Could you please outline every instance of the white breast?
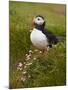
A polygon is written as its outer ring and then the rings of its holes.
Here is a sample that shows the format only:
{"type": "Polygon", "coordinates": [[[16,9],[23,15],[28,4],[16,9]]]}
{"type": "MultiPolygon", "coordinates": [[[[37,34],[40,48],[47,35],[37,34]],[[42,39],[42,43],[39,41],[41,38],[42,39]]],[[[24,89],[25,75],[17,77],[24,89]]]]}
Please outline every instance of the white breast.
{"type": "Polygon", "coordinates": [[[30,37],[31,41],[33,44],[35,46],[40,49],[44,49],[48,46],[48,42],[47,38],[40,30],[34,29],[33,30],[31,33],[30,37]]]}

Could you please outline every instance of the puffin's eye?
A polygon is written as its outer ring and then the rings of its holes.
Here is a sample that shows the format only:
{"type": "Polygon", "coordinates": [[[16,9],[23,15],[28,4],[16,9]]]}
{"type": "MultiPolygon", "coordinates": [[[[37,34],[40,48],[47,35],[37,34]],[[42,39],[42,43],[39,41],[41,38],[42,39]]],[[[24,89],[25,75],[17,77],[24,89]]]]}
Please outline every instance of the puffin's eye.
{"type": "Polygon", "coordinates": [[[39,17],[38,20],[40,20],[39,17]]]}

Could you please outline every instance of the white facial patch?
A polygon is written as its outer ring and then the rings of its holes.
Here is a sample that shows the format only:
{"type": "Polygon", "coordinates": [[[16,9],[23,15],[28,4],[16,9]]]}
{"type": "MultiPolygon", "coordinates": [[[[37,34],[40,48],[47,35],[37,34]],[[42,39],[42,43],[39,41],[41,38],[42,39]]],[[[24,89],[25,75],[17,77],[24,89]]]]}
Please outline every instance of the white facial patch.
{"type": "Polygon", "coordinates": [[[44,23],[44,19],[40,17],[36,17],[35,19],[34,17],[34,22],[39,25],[42,25],[44,23]]]}

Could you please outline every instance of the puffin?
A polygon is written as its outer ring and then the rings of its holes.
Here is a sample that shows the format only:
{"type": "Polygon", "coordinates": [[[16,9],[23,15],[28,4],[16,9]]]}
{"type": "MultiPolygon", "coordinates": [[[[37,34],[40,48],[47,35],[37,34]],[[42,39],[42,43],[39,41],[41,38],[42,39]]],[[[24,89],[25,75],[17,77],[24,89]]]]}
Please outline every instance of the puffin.
{"type": "Polygon", "coordinates": [[[38,14],[35,18],[34,16],[33,22],[33,26],[34,26],[32,31],[30,35],[30,39],[33,45],[37,48],[41,50],[42,52],[47,51],[48,51],[48,48],[51,48],[58,43],[58,38],[55,36],[57,35],[55,35],[51,32],[46,29],[48,28],[45,28],[46,22],[43,16],[39,15],[38,14]]]}

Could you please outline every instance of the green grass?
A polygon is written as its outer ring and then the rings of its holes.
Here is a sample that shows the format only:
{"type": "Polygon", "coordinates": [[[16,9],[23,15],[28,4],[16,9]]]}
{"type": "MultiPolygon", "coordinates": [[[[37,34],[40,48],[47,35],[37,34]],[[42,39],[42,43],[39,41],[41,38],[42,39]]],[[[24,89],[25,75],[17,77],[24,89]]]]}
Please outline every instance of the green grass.
{"type": "Polygon", "coordinates": [[[10,75],[10,80],[9,85],[10,83],[10,88],[19,88],[24,87],[22,88],[31,87],[36,87],[53,86],[61,86],[66,84],[66,54],[65,56],[66,51],[65,40],[64,41],[59,43],[55,48],[50,49],[50,50],[47,55],[45,54],[40,54],[39,51],[33,53],[31,58],[28,62],[24,59],[26,58],[25,54],[29,52],[29,50],[35,51],[33,50],[36,49],[32,44],[30,40],[30,31],[32,28],[32,23],[33,17],[35,17],[37,15],[41,15],[45,18],[46,22],[46,27],[47,27],[49,31],[53,32],[55,35],[60,36],[66,37],[65,24],[65,5],[50,4],[32,3],[18,2],[14,2],[10,1],[9,4],[9,12],[10,18],[9,16],[10,30],[10,75]],[[19,62],[25,63],[24,62],[28,63],[32,63],[31,65],[27,67],[25,71],[27,71],[26,77],[27,78],[24,82],[21,80],[23,70],[17,70],[17,67],[19,62]],[[38,58],[35,60],[33,60],[34,57],[38,58]],[[28,78],[27,77],[29,75],[32,77],[28,78]]]}

